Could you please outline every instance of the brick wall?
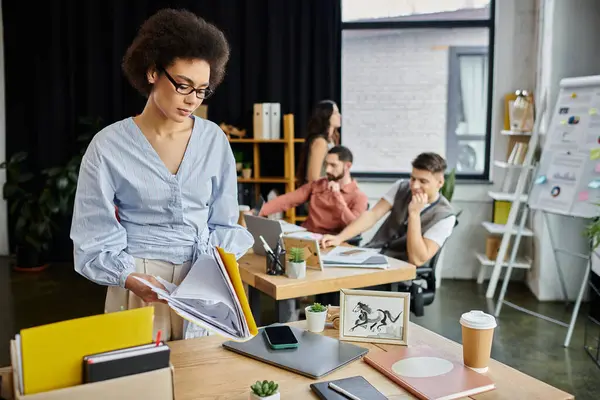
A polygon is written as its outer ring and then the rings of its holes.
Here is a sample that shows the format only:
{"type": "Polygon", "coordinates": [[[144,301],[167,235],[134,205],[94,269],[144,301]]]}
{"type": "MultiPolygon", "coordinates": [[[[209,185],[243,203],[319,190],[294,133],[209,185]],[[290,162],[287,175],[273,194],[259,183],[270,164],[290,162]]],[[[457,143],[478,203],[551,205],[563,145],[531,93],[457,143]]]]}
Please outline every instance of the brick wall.
{"type": "Polygon", "coordinates": [[[488,46],[488,30],[484,28],[463,29],[360,30],[343,31],[342,64],[342,143],[349,147],[355,155],[354,172],[406,172],[410,170],[410,162],[415,155],[424,151],[435,151],[445,155],[446,149],[446,123],[449,58],[449,46],[488,46]]]}

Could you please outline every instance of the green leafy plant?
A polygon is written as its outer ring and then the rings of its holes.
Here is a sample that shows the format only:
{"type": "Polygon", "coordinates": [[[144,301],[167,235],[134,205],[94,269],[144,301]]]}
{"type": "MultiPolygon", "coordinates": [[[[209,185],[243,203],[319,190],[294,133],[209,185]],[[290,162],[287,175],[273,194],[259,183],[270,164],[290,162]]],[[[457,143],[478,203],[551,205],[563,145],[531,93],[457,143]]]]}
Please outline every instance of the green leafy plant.
{"type": "Polygon", "coordinates": [[[456,182],[456,170],[454,167],[450,172],[450,173],[446,175],[445,179],[444,184],[441,189],[440,192],[448,201],[451,201],[453,196],[454,191],[456,182]]]}
{"type": "Polygon", "coordinates": [[[327,307],[319,303],[314,303],[310,306],[309,310],[316,313],[325,312],[327,309],[327,307]]]}
{"type": "MultiPolygon", "coordinates": [[[[600,218],[596,218],[585,228],[584,235],[591,241],[592,251],[594,251],[600,244],[600,218]]],[[[600,206],[600,203],[596,203],[596,206],[600,206]]]]}
{"type": "Polygon", "coordinates": [[[238,163],[242,163],[244,158],[244,153],[241,151],[234,151],[233,154],[234,154],[234,158],[237,164],[238,163]]]}
{"type": "Polygon", "coordinates": [[[7,179],[3,188],[3,196],[10,204],[9,213],[15,220],[14,232],[17,249],[30,249],[39,254],[47,249],[52,236],[54,225],[51,217],[59,211],[59,207],[55,204],[47,187],[40,187],[40,183],[35,181],[35,175],[26,170],[25,163],[29,155],[23,151],[15,154],[6,162],[0,163],[0,169],[7,169],[7,179]]]}
{"type": "Polygon", "coordinates": [[[37,174],[27,171],[26,164],[28,153],[24,152],[16,153],[7,161],[0,164],[0,169],[7,169],[7,179],[3,188],[3,196],[9,203],[9,212],[14,222],[14,236],[17,254],[17,263],[19,267],[38,267],[42,262],[40,258],[48,249],[55,231],[59,228],[55,221],[58,216],[68,214],[72,207],[77,184],[79,168],[83,154],[91,138],[100,128],[101,119],[90,119],[82,118],[79,122],[89,128],[76,139],[82,144],[78,152],[64,165],[41,170],[37,174]]]}
{"type": "Polygon", "coordinates": [[[244,162],[243,164],[243,168],[246,169],[251,169],[252,167],[252,163],[248,162],[244,162]]]}
{"type": "Polygon", "coordinates": [[[279,385],[273,381],[262,380],[262,382],[258,381],[251,386],[252,392],[261,397],[268,397],[278,392],[279,385]]]}
{"type": "Polygon", "coordinates": [[[304,254],[304,250],[305,249],[301,248],[294,247],[290,249],[289,254],[289,261],[295,263],[300,263],[304,261],[305,261],[304,254]]]}

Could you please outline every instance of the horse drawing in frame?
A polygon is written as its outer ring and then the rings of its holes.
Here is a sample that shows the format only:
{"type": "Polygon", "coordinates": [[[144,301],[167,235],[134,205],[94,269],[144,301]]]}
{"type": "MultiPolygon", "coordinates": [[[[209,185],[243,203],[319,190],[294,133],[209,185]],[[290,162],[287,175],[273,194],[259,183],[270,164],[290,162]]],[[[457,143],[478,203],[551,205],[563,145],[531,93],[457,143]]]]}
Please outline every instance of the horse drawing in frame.
{"type": "Polygon", "coordinates": [[[388,318],[393,324],[399,319],[403,312],[402,310],[394,319],[389,310],[378,309],[373,312],[372,308],[366,304],[359,301],[353,309],[352,312],[359,314],[358,317],[353,326],[349,331],[354,331],[357,327],[362,327],[366,329],[369,324],[368,330],[376,331],[380,328],[388,325],[388,318]]]}

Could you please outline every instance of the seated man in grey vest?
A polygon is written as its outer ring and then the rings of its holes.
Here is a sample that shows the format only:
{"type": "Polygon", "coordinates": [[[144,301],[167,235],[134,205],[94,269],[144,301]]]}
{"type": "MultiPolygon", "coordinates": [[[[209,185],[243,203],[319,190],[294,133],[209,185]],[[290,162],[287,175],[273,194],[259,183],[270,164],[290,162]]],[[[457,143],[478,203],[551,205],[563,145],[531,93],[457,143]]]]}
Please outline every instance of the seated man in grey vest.
{"type": "Polygon", "coordinates": [[[450,203],[439,192],[444,183],[444,175],[447,165],[443,157],[434,153],[422,153],[413,160],[410,180],[398,180],[372,209],[364,213],[337,235],[325,235],[322,240],[322,247],[337,246],[349,239],[372,228],[378,221],[391,211],[389,217],[385,220],[372,239],[365,247],[379,248],[383,254],[420,266],[426,264],[438,251],[452,232],[456,222],[456,216],[450,203]]]}

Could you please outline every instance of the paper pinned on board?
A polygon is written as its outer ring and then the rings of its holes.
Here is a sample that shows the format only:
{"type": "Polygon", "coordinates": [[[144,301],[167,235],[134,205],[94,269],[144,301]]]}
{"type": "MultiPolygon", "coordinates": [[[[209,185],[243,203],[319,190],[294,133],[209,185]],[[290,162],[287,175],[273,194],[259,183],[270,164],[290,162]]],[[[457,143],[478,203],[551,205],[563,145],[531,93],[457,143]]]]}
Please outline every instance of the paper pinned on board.
{"type": "Polygon", "coordinates": [[[593,160],[600,159],[600,148],[598,148],[590,150],[590,160],[593,160]]]}

